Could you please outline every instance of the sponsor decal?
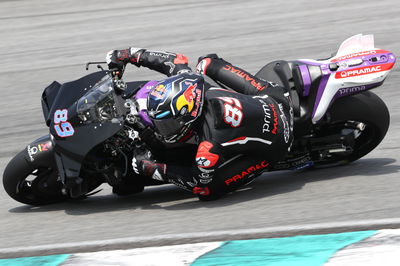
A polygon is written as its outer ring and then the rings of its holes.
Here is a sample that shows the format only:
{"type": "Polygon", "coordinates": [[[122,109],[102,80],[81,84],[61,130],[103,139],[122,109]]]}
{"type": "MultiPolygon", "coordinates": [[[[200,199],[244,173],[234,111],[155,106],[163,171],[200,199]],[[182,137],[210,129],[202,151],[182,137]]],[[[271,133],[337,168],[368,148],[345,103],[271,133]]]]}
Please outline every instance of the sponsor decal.
{"type": "Polygon", "coordinates": [[[51,142],[45,142],[47,143],[42,143],[34,146],[28,145],[27,147],[27,151],[31,162],[35,161],[34,160],[33,156],[38,153],[42,152],[43,151],[48,151],[51,146],[51,142]]]}
{"type": "Polygon", "coordinates": [[[168,92],[167,88],[162,84],[157,85],[153,90],[152,90],[150,94],[153,96],[158,99],[163,99],[166,95],[168,92]]]}
{"type": "Polygon", "coordinates": [[[343,88],[339,89],[338,94],[341,96],[351,94],[362,91],[366,90],[366,86],[362,85],[363,86],[358,86],[346,88],[343,88]]]}
{"type": "Polygon", "coordinates": [[[213,175],[210,173],[201,173],[198,175],[200,179],[200,183],[203,184],[207,184],[211,182],[212,180],[213,175]]]}
{"type": "Polygon", "coordinates": [[[215,171],[214,169],[207,169],[199,167],[198,168],[201,172],[210,174],[211,173],[215,171]]]}
{"type": "Polygon", "coordinates": [[[203,168],[208,167],[209,167],[211,163],[210,160],[209,160],[204,157],[197,157],[196,160],[196,162],[198,166],[203,168]]]}
{"type": "Polygon", "coordinates": [[[195,187],[198,183],[198,182],[193,176],[192,178],[193,182],[188,181],[188,182],[185,183],[187,184],[191,187],[195,187]]]}
{"type": "Polygon", "coordinates": [[[204,141],[200,143],[196,156],[196,161],[198,168],[210,168],[214,166],[218,161],[219,159],[219,155],[209,152],[213,148],[213,144],[207,141],[204,141]]]}
{"type": "Polygon", "coordinates": [[[200,89],[196,89],[196,99],[195,103],[196,107],[192,113],[191,114],[192,117],[197,117],[198,113],[200,109],[200,104],[202,103],[201,98],[201,91],[200,89]]]}
{"type": "Polygon", "coordinates": [[[242,105],[238,99],[230,97],[217,97],[220,99],[224,101],[224,122],[234,128],[239,127],[241,124],[244,116],[242,110],[242,105]]]}
{"type": "Polygon", "coordinates": [[[305,168],[313,165],[313,161],[312,161],[310,156],[308,155],[307,155],[294,159],[282,162],[279,162],[273,166],[273,169],[276,170],[289,169],[296,170],[305,168]]]}
{"type": "Polygon", "coordinates": [[[349,70],[341,71],[336,73],[335,76],[336,79],[346,78],[364,75],[380,72],[389,70],[393,67],[394,63],[386,63],[388,64],[384,64],[373,66],[369,66],[357,68],[349,70]]]}
{"type": "Polygon", "coordinates": [[[109,50],[111,51],[107,52],[106,57],[106,63],[109,64],[112,62],[114,50],[109,50]]]}
{"type": "Polygon", "coordinates": [[[269,166],[269,162],[268,164],[265,160],[253,166],[251,166],[245,170],[238,174],[237,174],[230,178],[226,180],[225,179],[225,184],[228,186],[232,183],[243,179],[248,176],[260,170],[264,169],[269,166]]]}
{"type": "Polygon", "coordinates": [[[259,91],[261,91],[265,89],[267,87],[258,82],[252,77],[247,73],[239,69],[237,69],[231,65],[225,65],[223,69],[231,72],[235,74],[243,79],[247,81],[255,88],[259,91]]]}
{"type": "Polygon", "coordinates": [[[290,131],[289,124],[287,120],[285,113],[284,115],[283,104],[278,104],[281,113],[280,117],[283,123],[284,131],[284,139],[285,143],[288,143],[289,141],[290,135],[290,131]]]}
{"type": "Polygon", "coordinates": [[[195,103],[196,94],[196,90],[197,84],[192,85],[194,84],[187,82],[185,82],[186,85],[190,85],[189,86],[183,93],[183,94],[178,97],[176,103],[176,107],[178,112],[182,110],[185,106],[186,107],[188,112],[190,112],[193,110],[195,103]]]}
{"type": "Polygon", "coordinates": [[[184,184],[184,183],[181,178],[178,178],[178,180],[170,179],[169,178],[168,182],[173,184],[185,190],[190,191],[191,191],[191,187],[188,186],[184,184]]]}
{"type": "Polygon", "coordinates": [[[34,150],[33,151],[30,145],[27,146],[27,151],[30,158],[30,161],[33,162],[34,160],[33,155],[37,153],[37,150],[36,149],[34,150]]]}
{"type": "Polygon", "coordinates": [[[390,53],[389,51],[383,50],[369,50],[371,51],[366,51],[354,53],[342,56],[331,60],[331,62],[336,62],[349,59],[356,57],[371,55],[375,54],[390,53]]]}
{"type": "MultiPolygon", "coordinates": [[[[264,100],[259,99],[259,101],[262,105],[263,110],[264,114],[264,122],[262,128],[262,132],[265,133],[271,133],[270,127],[271,121],[271,110],[268,104],[263,101],[264,100]]],[[[255,98],[254,96],[253,98],[255,98]]]]}
{"type": "Polygon", "coordinates": [[[275,135],[277,134],[278,124],[278,116],[275,105],[273,104],[269,104],[269,106],[271,109],[273,113],[273,130],[272,128],[271,133],[275,135]]]}
{"type": "Polygon", "coordinates": [[[149,52],[149,55],[152,56],[164,58],[166,59],[170,57],[169,56],[170,54],[159,52],[151,52],[153,51],[149,52]]]}
{"type": "Polygon", "coordinates": [[[306,163],[302,165],[300,165],[290,170],[300,170],[308,168],[314,165],[314,162],[310,162],[306,163]]]}
{"type": "Polygon", "coordinates": [[[221,144],[223,146],[228,146],[232,145],[241,144],[241,145],[245,144],[249,141],[254,141],[263,143],[268,145],[272,144],[272,142],[264,139],[251,137],[240,137],[221,144]]]}
{"type": "Polygon", "coordinates": [[[133,169],[136,174],[139,174],[138,165],[137,159],[134,157],[133,156],[132,163],[132,167],[133,169]]]}
{"type": "Polygon", "coordinates": [[[207,68],[211,62],[211,59],[210,58],[206,58],[202,60],[197,64],[196,69],[197,73],[206,75],[206,72],[207,68]]]}

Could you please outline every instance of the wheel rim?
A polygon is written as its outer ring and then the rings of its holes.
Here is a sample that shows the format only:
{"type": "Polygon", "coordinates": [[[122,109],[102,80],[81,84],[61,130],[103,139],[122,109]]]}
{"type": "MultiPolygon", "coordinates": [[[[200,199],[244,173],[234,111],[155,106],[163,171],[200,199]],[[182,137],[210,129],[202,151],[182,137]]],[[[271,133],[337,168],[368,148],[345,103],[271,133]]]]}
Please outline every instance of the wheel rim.
{"type": "Polygon", "coordinates": [[[17,183],[16,188],[16,193],[21,197],[25,198],[29,200],[36,200],[45,199],[45,196],[51,196],[60,195],[60,191],[55,190],[52,186],[53,184],[48,183],[51,178],[55,178],[56,173],[53,169],[49,168],[44,168],[40,167],[33,170],[17,183]]]}
{"type": "Polygon", "coordinates": [[[318,163],[326,165],[331,165],[347,163],[357,159],[365,155],[375,148],[379,143],[375,143],[376,137],[378,133],[377,128],[373,125],[365,121],[341,121],[334,124],[342,124],[343,126],[342,130],[352,130],[355,135],[355,142],[351,153],[347,152],[339,153],[333,153],[323,160],[318,163]],[[354,123],[362,123],[366,126],[363,130],[347,128],[344,125],[349,122],[354,123]]]}

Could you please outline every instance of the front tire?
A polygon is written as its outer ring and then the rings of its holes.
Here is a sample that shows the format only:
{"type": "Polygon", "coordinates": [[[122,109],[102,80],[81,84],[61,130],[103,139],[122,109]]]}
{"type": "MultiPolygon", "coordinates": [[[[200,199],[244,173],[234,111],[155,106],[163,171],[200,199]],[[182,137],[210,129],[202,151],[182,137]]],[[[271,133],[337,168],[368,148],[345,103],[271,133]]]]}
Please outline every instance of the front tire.
{"type": "Polygon", "coordinates": [[[19,202],[30,205],[41,205],[59,202],[66,200],[67,196],[62,194],[62,186],[61,182],[57,181],[58,177],[57,170],[52,167],[36,166],[34,165],[26,159],[26,150],[23,150],[14,157],[8,164],[4,171],[3,178],[3,186],[10,197],[19,202]]]}

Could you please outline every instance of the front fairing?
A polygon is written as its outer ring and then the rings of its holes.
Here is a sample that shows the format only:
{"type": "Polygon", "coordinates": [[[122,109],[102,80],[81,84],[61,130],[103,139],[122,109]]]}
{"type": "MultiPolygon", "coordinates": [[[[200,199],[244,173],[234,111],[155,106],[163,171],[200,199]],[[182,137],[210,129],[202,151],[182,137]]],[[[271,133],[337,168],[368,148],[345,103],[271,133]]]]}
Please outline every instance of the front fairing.
{"type": "Polygon", "coordinates": [[[123,105],[123,98],[114,92],[111,77],[104,71],[94,73],[90,74],[78,80],[63,84],[53,104],[49,115],[50,121],[50,133],[55,144],[56,159],[60,175],[63,181],[78,177],[80,172],[81,164],[88,152],[96,146],[114,135],[123,128],[123,121],[126,110],[123,105]]]}

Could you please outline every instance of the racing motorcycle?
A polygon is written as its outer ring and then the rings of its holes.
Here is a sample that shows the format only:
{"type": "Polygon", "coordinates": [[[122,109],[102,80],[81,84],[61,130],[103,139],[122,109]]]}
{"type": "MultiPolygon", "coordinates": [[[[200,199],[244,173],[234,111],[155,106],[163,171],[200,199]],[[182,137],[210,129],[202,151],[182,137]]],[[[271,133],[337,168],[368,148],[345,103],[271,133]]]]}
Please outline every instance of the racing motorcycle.
{"type": "MultiPolygon", "coordinates": [[[[144,101],[138,97],[138,90],[148,85],[146,81],[123,82],[108,71],[101,70],[87,75],[77,80],[61,84],[55,81],[44,89],[41,100],[45,123],[49,128],[49,134],[41,137],[31,143],[10,161],[3,174],[3,186],[10,197],[22,203],[33,205],[39,205],[62,201],[73,198],[83,198],[92,194],[102,183],[108,183],[116,194],[122,195],[141,192],[145,186],[165,184],[163,182],[135,174],[131,165],[133,150],[148,144],[155,156],[166,162],[178,162],[182,164],[191,164],[196,152],[196,144],[164,144],[152,129],[144,124],[140,106],[144,101]]],[[[268,171],[325,167],[329,167],[348,163],[357,160],[372,151],[383,139],[388,129],[390,117],[388,109],[383,101],[375,94],[368,91],[381,85],[395,64],[396,58],[394,54],[388,51],[375,48],[373,36],[358,34],[344,41],[335,55],[327,59],[313,60],[274,61],[265,66],[255,75],[289,89],[293,105],[295,139],[286,159],[270,167],[268,171]]],[[[105,62],[92,62],[98,65],[105,62]]]]}

